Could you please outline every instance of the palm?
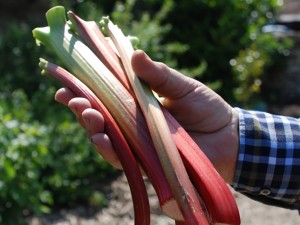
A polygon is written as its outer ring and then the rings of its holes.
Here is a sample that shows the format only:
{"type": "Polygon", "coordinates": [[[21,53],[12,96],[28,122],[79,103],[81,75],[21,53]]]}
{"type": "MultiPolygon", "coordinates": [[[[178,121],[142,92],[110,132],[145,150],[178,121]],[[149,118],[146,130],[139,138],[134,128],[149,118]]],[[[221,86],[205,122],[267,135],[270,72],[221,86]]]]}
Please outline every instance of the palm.
{"type": "Polygon", "coordinates": [[[236,158],[238,145],[237,134],[237,116],[235,110],[231,107],[218,95],[210,89],[201,83],[193,79],[187,77],[161,63],[154,63],[141,53],[137,53],[132,59],[133,68],[137,74],[151,86],[153,90],[163,97],[162,103],[173,115],[177,120],[186,130],[205,153],[212,162],[216,168],[227,181],[231,182],[233,178],[233,174],[235,163],[232,163],[232,158],[236,158]],[[224,166],[228,168],[228,170],[224,170],[224,166]]]}
{"type": "Polygon", "coordinates": [[[164,99],[164,104],[177,120],[181,124],[214,164],[216,168],[226,180],[232,180],[232,174],[227,174],[223,168],[233,166],[230,162],[226,160],[232,148],[237,148],[233,146],[233,140],[235,137],[235,131],[237,128],[233,126],[232,120],[235,116],[233,111],[230,106],[225,103],[223,99],[210,90],[198,83],[194,90],[183,96],[174,100],[168,99],[164,99]]]}
{"type": "MultiPolygon", "coordinates": [[[[189,91],[185,94],[179,98],[174,99],[168,98],[164,100],[164,104],[176,118],[189,132],[206,133],[212,133],[218,130],[229,124],[231,118],[231,114],[230,107],[217,95],[205,86],[198,82],[194,82],[189,91]]],[[[178,87],[177,91],[183,93],[178,87]]]]}

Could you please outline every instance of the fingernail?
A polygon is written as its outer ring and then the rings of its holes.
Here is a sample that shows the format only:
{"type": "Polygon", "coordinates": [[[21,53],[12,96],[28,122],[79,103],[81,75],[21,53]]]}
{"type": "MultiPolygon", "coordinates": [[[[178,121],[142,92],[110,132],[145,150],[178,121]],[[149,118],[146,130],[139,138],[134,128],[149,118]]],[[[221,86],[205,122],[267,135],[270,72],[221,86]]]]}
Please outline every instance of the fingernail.
{"type": "Polygon", "coordinates": [[[95,135],[93,135],[90,137],[90,142],[91,140],[92,144],[97,145],[97,143],[95,135]]]}

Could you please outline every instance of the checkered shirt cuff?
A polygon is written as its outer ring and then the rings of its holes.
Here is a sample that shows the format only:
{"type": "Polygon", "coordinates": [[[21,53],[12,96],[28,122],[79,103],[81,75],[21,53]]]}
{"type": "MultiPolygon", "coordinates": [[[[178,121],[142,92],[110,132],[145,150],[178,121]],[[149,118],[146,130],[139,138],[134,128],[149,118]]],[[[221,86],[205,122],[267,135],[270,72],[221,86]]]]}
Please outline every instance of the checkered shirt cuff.
{"type": "Polygon", "coordinates": [[[300,119],[288,117],[273,115],[266,113],[255,111],[247,111],[242,109],[236,108],[239,114],[239,129],[240,141],[238,158],[236,168],[234,181],[232,186],[235,190],[244,194],[256,200],[272,205],[293,209],[300,209],[300,119]]]}

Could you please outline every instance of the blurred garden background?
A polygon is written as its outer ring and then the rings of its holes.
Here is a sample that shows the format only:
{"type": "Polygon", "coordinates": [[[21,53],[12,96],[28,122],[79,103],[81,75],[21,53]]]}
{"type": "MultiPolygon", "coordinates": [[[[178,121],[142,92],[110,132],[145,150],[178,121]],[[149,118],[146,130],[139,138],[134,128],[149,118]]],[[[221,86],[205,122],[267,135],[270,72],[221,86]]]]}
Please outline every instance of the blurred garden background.
{"type": "Polygon", "coordinates": [[[233,0],[229,1],[207,0],[108,0],[76,0],[70,1],[58,0],[52,1],[46,0],[0,1],[0,220],[0,224],[11,225],[26,224],[24,218],[49,213],[59,208],[73,206],[77,204],[103,206],[107,203],[101,191],[101,182],[119,173],[99,157],[69,110],[54,101],[54,93],[60,86],[57,82],[41,76],[38,65],[39,57],[51,59],[52,55],[43,48],[38,48],[32,36],[32,28],[46,25],[45,13],[51,6],[62,5],[73,11],[86,20],[100,20],[102,15],[109,15],[112,20],[121,27],[126,34],[137,36],[140,40],[139,48],[143,49],[155,60],[160,61],[208,85],[233,106],[254,109],[295,116],[299,116],[300,80],[300,44],[298,34],[300,18],[289,16],[293,14],[297,1],[269,0],[233,0]],[[285,7],[288,1],[293,7],[285,7]]]}

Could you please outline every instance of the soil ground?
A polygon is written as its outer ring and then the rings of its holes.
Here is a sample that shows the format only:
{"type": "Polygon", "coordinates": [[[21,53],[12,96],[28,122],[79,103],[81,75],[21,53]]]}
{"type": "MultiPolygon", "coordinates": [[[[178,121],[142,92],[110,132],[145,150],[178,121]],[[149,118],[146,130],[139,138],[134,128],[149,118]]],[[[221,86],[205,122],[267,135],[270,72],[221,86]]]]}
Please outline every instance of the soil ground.
{"type": "MultiPolygon", "coordinates": [[[[106,193],[105,193],[109,203],[105,208],[101,209],[82,207],[84,206],[78,206],[72,209],[64,209],[52,214],[44,216],[40,218],[30,218],[28,221],[30,225],[134,225],[133,221],[134,217],[130,192],[125,175],[121,175],[111,183],[107,184],[106,193]]],[[[232,191],[238,205],[241,217],[242,225],[300,225],[300,217],[297,211],[290,210],[269,206],[256,202],[234,191],[232,191]]],[[[171,225],[175,224],[172,220],[162,215],[158,207],[158,201],[151,185],[146,181],[151,208],[151,224],[156,225],[171,225]]]]}

